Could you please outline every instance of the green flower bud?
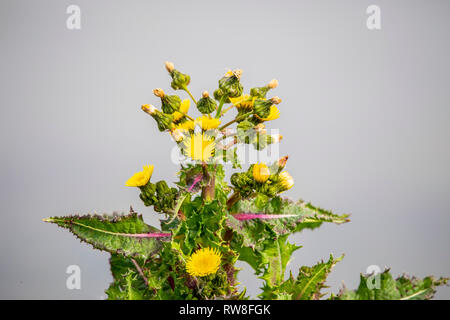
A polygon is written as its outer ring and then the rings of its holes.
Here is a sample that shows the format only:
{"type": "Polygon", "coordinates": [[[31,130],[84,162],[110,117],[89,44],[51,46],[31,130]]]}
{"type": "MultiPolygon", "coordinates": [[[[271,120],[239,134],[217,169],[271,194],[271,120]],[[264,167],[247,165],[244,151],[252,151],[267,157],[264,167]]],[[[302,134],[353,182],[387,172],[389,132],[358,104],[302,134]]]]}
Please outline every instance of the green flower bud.
{"type": "Polygon", "coordinates": [[[154,184],[150,182],[147,185],[140,187],[141,192],[139,196],[146,206],[150,206],[155,204],[156,198],[154,195],[155,191],[155,184],[154,184]]]}
{"type": "Polygon", "coordinates": [[[166,182],[162,180],[163,181],[158,181],[156,184],[156,191],[158,195],[165,195],[168,191],[169,193],[169,188],[166,182]]]}
{"type": "Polygon", "coordinates": [[[201,113],[206,114],[212,113],[217,107],[216,101],[213,99],[209,97],[209,93],[206,91],[204,91],[202,95],[202,98],[198,101],[197,106],[198,109],[201,113]]]}
{"type": "Polygon", "coordinates": [[[235,173],[231,176],[230,181],[235,187],[240,188],[244,188],[244,187],[252,185],[253,181],[252,178],[247,175],[247,173],[243,172],[245,173],[235,173]]]}
{"type": "MultiPolygon", "coordinates": [[[[224,90],[218,89],[214,91],[213,96],[214,94],[214,99],[216,99],[218,101],[222,99],[222,97],[225,95],[223,91],[224,90]]],[[[229,98],[226,98],[225,103],[229,103],[230,102],[229,98]]]]}
{"type": "Polygon", "coordinates": [[[157,88],[152,91],[156,95],[154,96],[160,97],[162,104],[161,108],[163,112],[167,114],[171,114],[175,112],[175,111],[179,111],[181,104],[181,100],[179,96],[175,95],[166,95],[162,89],[158,88],[157,88]]]}
{"type": "Polygon", "coordinates": [[[274,79],[273,79],[265,86],[261,87],[257,87],[253,88],[250,90],[250,94],[252,97],[256,97],[262,99],[262,98],[266,98],[266,95],[269,90],[272,89],[276,88],[278,85],[278,80],[274,79]]]}
{"type": "Polygon", "coordinates": [[[171,83],[171,87],[175,90],[181,90],[185,89],[190,82],[190,76],[186,74],[184,74],[179,71],[175,69],[173,63],[169,62],[165,62],[165,66],[167,70],[171,76],[173,80],[171,83]]]}
{"type": "Polygon", "coordinates": [[[270,89],[266,86],[264,87],[258,87],[252,88],[251,87],[250,94],[252,97],[256,97],[262,99],[260,98],[265,98],[267,93],[269,90],[270,89]]]}
{"type": "MultiPolygon", "coordinates": [[[[237,97],[241,96],[243,91],[243,87],[240,82],[240,77],[242,73],[242,70],[238,69],[231,72],[232,71],[227,72],[227,74],[219,80],[219,88],[227,98],[232,97],[237,97]]],[[[216,93],[215,96],[216,98],[216,93]]]]}
{"type": "Polygon", "coordinates": [[[254,114],[261,118],[265,118],[269,116],[270,112],[270,108],[273,104],[274,103],[270,100],[266,100],[258,99],[254,101],[254,114]]]}
{"type": "Polygon", "coordinates": [[[168,114],[163,113],[156,109],[154,106],[150,105],[142,105],[142,110],[152,116],[155,120],[157,122],[158,128],[161,131],[170,130],[173,126],[173,116],[168,114]]]}

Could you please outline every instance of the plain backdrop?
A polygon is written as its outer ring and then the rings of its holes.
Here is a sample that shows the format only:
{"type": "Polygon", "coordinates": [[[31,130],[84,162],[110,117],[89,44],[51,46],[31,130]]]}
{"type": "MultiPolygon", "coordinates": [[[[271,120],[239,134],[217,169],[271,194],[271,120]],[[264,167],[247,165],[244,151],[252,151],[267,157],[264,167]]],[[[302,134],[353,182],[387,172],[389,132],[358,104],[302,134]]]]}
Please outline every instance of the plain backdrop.
{"type": "MultiPolygon", "coordinates": [[[[450,1],[387,1],[383,0],[307,1],[140,1],[84,0],[34,1],[2,0],[0,4],[0,144],[0,211],[0,298],[101,299],[111,280],[107,253],[96,251],[79,241],[67,231],[41,221],[44,217],[77,213],[127,211],[131,204],[150,223],[158,225],[158,215],[141,203],[136,189],[123,186],[126,179],[148,162],[155,165],[154,180],[175,181],[178,166],[169,160],[173,145],[168,136],[158,132],[153,120],[140,110],[141,103],[159,104],[151,92],[156,86],[169,90],[169,77],[162,64],[168,59],[192,77],[191,90],[198,97],[204,89],[212,92],[226,69],[239,67],[244,70],[242,81],[247,90],[277,77],[281,84],[273,93],[282,97],[281,118],[269,124],[282,133],[281,152],[290,156],[287,168],[295,180],[295,187],[285,194],[292,198],[301,198],[338,213],[351,213],[351,223],[339,226],[329,225],[290,238],[304,247],[296,252],[289,268],[295,275],[300,265],[311,265],[330,256],[345,253],[345,259],[335,267],[327,282],[332,292],[337,292],[343,280],[348,288],[357,287],[359,276],[371,265],[388,266],[396,276],[404,272],[422,277],[430,274],[450,276],[450,192],[449,109],[450,1]],[[66,290],[66,268],[70,265],[81,266],[82,290],[66,290]],[[81,30],[69,30],[66,26],[68,5],[78,5],[81,9],[81,30]],[[366,8],[374,4],[381,8],[381,30],[368,30],[366,8]]],[[[261,283],[245,263],[239,278],[254,298],[261,283]]],[[[450,299],[449,287],[438,289],[437,298],[450,299]]]]}

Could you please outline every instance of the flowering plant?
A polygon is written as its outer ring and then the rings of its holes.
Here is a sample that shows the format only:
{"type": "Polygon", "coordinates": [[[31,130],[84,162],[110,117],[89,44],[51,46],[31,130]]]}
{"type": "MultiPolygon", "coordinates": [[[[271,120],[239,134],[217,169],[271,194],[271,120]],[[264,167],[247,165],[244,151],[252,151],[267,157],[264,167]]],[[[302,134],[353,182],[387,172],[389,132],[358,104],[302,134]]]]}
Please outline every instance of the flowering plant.
{"type": "MultiPolygon", "coordinates": [[[[349,221],[348,214],[338,215],[300,200],[295,202],[283,197],[283,192],[293,187],[295,181],[285,168],[289,157],[285,156],[270,162],[257,162],[243,170],[237,150],[239,145],[247,145],[259,151],[276,145],[283,137],[278,134],[269,134],[265,124],[279,117],[280,97],[266,97],[279,83],[275,79],[266,85],[252,88],[246,95],[241,82],[242,70],[228,71],[220,80],[212,98],[206,90],[197,101],[189,90],[190,76],[175,69],[173,63],[167,62],[166,68],[172,79],[171,88],[186,92],[190,98],[183,100],[177,95],[168,94],[162,89],[155,89],[152,93],[162,101],[160,109],[146,103],[141,109],[155,120],[159,131],[169,133],[184,157],[175,186],[171,187],[164,181],[152,182],[153,165],[147,165],[128,180],[126,186],[138,188],[143,204],[151,207],[162,216],[160,229],[146,224],[141,216],[131,210],[128,214],[51,217],[43,220],[68,229],[81,240],[111,254],[110,262],[113,282],[106,291],[109,299],[247,299],[246,292],[238,289],[236,260],[246,261],[264,281],[260,299],[318,299],[324,297],[325,281],[333,266],[343,258],[331,256],[313,266],[302,266],[297,276],[285,277],[285,270],[293,252],[301,247],[288,242],[288,235],[307,229],[314,229],[325,223],[343,224],[349,221]],[[227,164],[240,171],[234,172],[227,183],[224,169],[227,164]],[[188,114],[193,103],[201,115],[195,119],[188,114]],[[230,121],[223,123],[224,115],[231,111],[237,112],[230,121]]],[[[446,283],[448,279],[428,277],[421,279],[404,276],[394,279],[386,269],[374,282],[373,275],[361,275],[360,286],[354,291],[343,289],[329,299],[428,299],[433,296],[436,286],[446,283]]]]}

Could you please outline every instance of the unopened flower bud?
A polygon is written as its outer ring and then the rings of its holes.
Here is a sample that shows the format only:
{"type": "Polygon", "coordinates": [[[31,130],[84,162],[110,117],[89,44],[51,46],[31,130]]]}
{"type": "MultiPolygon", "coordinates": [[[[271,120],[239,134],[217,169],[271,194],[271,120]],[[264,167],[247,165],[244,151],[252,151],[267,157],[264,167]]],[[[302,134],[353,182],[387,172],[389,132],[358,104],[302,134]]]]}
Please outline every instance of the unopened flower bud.
{"type": "Polygon", "coordinates": [[[257,98],[262,99],[266,98],[267,92],[271,89],[273,89],[277,87],[278,85],[278,80],[274,79],[273,79],[266,85],[262,87],[259,87],[251,88],[250,93],[251,96],[257,98]]]}
{"type": "Polygon", "coordinates": [[[281,103],[282,102],[281,98],[277,97],[279,96],[275,96],[270,99],[270,100],[272,103],[277,105],[281,103]]]}
{"type": "Polygon", "coordinates": [[[270,173],[269,169],[266,164],[262,163],[261,164],[257,164],[253,165],[253,168],[252,172],[254,180],[260,183],[263,183],[267,181],[270,175],[270,173]]]}
{"type": "Polygon", "coordinates": [[[233,71],[233,75],[239,79],[241,78],[243,71],[242,69],[236,69],[234,70],[233,71]]]}
{"type": "Polygon", "coordinates": [[[179,96],[175,95],[166,95],[162,89],[161,88],[157,88],[153,90],[154,95],[160,98],[162,103],[162,104],[161,108],[164,113],[168,114],[172,114],[176,111],[179,111],[181,104],[181,100],[179,96]]]}
{"type": "Polygon", "coordinates": [[[171,87],[175,90],[186,90],[186,89],[190,82],[190,76],[186,74],[184,74],[174,68],[174,64],[171,62],[166,62],[165,65],[166,69],[169,73],[172,78],[171,87]]]}
{"type": "Polygon", "coordinates": [[[157,88],[153,90],[154,95],[160,98],[163,98],[165,94],[163,90],[164,89],[158,88],[157,88]]]}
{"type": "Polygon", "coordinates": [[[214,97],[218,100],[224,96],[227,98],[225,102],[229,103],[229,98],[232,98],[241,96],[243,91],[243,87],[240,82],[240,78],[242,74],[242,69],[237,69],[233,71],[228,71],[219,81],[219,89],[214,92],[214,97]]]}
{"type": "Polygon", "coordinates": [[[156,113],[157,109],[152,105],[146,104],[144,105],[142,105],[141,108],[143,111],[151,115],[155,113],[156,113]]]}
{"type": "Polygon", "coordinates": [[[268,83],[267,87],[268,85],[268,88],[273,89],[277,87],[278,87],[279,82],[278,81],[277,79],[273,79],[268,83]]]}
{"type": "Polygon", "coordinates": [[[174,64],[172,62],[166,61],[165,64],[166,69],[169,73],[173,73],[172,72],[174,69],[174,64]]]}
{"type": "Polygon", "coordinates": [[[288,158],[288,156],[283,156],[285,157],[282,157],[273,163],[270,167],[270,169],[271,173],[276,174],[280,173],[284,168],[286,165],[288,158]]]}
{"type": "Polygon", "coordinates": [[[280,191],[285,191],[289,189],[294,185],[294,181],[292,177],[287,171],[284,171],[279,174],[280,182],[280,191]]]}
{"type": "Polygon", "coordinates": [[[164,131],[172,128],[173,126],[173,119],[172,115],[169,115],[161,112],[157,110],[154,106],[150,105],[142,105],[141,109],[145,112],[153,117],[157,123],[159,131],[164,131]]]}
{"type": "Polygon", "coordinates": [[[270,100],[256,99],[254,102],[254,113],[260,118],[265,118],[269,116],[270,114],[270,107],[272,106],[273,102],[270,100]]]}
{"type": "Polygon", "coordinates": [[[217,109],[217,104],[215,100],[209,97],[209,95],[208,91],[204,91],[202,94],[202,98],[197,102],[197,108],[200,112],[204,114],[208,114],[212,112],[217,109]]]}
{"type": "Polygon", "coordinates": [[[283,156],[285,157],[280,158],[277,162],[278,167],[282,169],[285,167],[288,159],[288,156],[283,156]]]}

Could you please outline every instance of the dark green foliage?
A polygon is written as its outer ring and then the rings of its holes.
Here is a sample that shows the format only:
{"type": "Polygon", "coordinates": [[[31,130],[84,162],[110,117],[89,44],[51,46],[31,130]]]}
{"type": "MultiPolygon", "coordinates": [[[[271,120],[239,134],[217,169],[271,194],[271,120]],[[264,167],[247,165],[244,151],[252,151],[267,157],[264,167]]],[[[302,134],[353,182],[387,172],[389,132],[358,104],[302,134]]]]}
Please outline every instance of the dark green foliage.
{"type": "Polygon", "coordinates": [[[377,275],[360,275],[360,282],[359,287],[355,290],[349,290],[344,287],[337,295],[333,295],[330,299],[339,300],[427,300],[433,298],[436,291],[436,287],[447,284],[449,280],[448,278],[443,278],[435,279],[432,275],[421,279],[404,275],[401,276],[396,279],[393,278],[388,269],[385,270],[385,271],[377,275]]]}
{"type": "Polygon", "coordinates": [[[142,257],[146,258],[158,251],[161,246],[161,238],[147,237],[138,236],[150,233],[159,233],[159,230],[144,223],[142,216],[134,212],[127,215],[117,215],[112,217],[108,216],[90,215],[81,216],[53,217],[46,219],[45,221],[57,224],[59,226],[68,229],[82,241],[89,243],[98,249],[129,256],[142,257]]]}

